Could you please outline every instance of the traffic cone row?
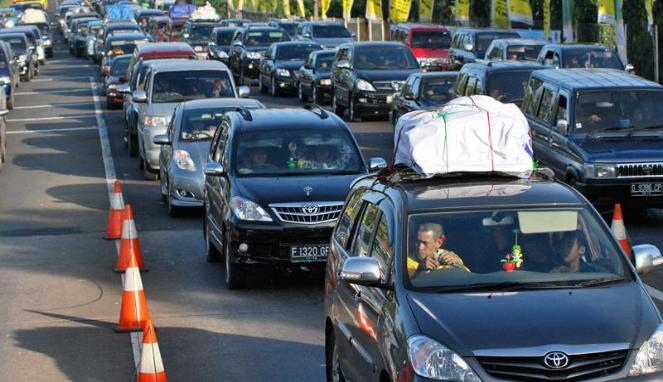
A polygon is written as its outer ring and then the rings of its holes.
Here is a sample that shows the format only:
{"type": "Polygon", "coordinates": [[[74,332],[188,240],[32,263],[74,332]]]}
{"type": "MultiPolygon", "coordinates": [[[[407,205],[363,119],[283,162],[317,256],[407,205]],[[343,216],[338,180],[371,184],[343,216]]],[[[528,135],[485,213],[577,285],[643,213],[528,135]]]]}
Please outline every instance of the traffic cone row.
{"type": "Polygon", "coordinates": [[[166,376],[158,344],[154,326],[151,320],[140,274],[145,269],[132,210],[130,203],[125,206],[119,182],[116,180],[111,198],[111,210],[109,216],[108,228],[105,238],[110,239],[120,239],[120,248],[115,272],[124,272],[122,298],[118,325],[114,328],[118,332],[124,332],[143,331],[143,341],[139,366],[137,372],[137,382],[166,382],[166,376]]]}

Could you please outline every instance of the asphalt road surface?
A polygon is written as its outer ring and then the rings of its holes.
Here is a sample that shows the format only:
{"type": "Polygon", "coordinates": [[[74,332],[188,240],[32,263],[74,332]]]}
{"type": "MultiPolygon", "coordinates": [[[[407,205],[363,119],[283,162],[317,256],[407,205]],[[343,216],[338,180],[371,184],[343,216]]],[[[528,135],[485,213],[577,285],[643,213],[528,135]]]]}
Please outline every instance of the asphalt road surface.
{"type": "MultiPolygon", "coordinates": [[[[61,43],[36,80],[21,84],[16,97],[17,108],[8,115],[8,162],[0,175],[0,336],[0,374],[3,380],[60,381],[130,381],[135,373],[135,359],[130,336],[112,331],[118,319],[121,290],[120,277],[111,271],[116,261],[115,243],[103,240],[109,204],[105,166],[99,137],[108,134],[112,156],[105,161],[123,185],[125,201],[132,203],[145,260],[151,271],[141,274],[149,308],[154,321],[167,375],[170,381],[204,380],[231,381],[318,381],[324,379],[323,281],[296,274],[258,273],[250,289],[229,292],[223,285],[223,265],[206,263],[203,245],[200,211],[195,210],[181,218],[169,218],[166,206],[160,202],[158,182],[143,181],[136,158],[129,158],[123,142],[121,111],[106,111],[103,99],[96,109],[93,100],[99,69],[84,59],[71,58],[61,43]]],[[[366,157],[381,156],[390,159],[392,151],[391,126],[386,120],[350,124],[366,157]]],[[[663,212],[651,209],[646,215],[625,221],[633,243],[651,243],[663,248],[661,229],[663,212]]],[[[256,96],[269,107],[300,107],[296,98],[256,96]]],[[[648,284],[663,291],[663,270],[657,270],[643,277],[648,284]]]]}

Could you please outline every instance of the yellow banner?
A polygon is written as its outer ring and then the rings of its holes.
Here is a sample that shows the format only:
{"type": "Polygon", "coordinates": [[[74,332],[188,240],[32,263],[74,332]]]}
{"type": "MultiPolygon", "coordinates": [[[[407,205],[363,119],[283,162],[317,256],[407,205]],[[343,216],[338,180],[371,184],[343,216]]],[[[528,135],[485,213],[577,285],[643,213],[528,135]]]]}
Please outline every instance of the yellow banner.
{"type": "Polygon", "coordinates": [[[507,29],[509,28],[508,9],[507,4],[507,0],[492,0],[491,9],[491,25],[498,28],[507,29]]]}
{"type": "Polygon", "coordinates": [[[411,0],[391,0],[390,15],[390,19],[395,22],[403,22],[407,21],[409,16],[411,5],[411,0]]]}
{"type": "Polygon", "coordinates": [[[366,11],[366,19],[373,20],[382,19],[382,1],[380,0],[367,0],[366,11]]]}
{"type": "Polygon", "coordinates": [[[652,25],[653,23],[653,6],[654,0],[645,0],[645,5],[648,22],[648,25],[652,25]]]}
{"type": "Polygon", "coordinates": [[[459,24],[464,25],[469,24],[470,14],[470,0],[455,0],[455,8],[454,6],[455,19],[459,24]]]}
{"type": "Polygon", "coordinates": [[[290,7],[290,3],[289,0],[281,0],[283,1],[282,6],[283,4],[283,13],[285,17],[289,18],[291,15],[290,7]]]}
{"type": "Polygon", "coordinates": [[[236,9],[234,7],[234,0],[227,0],[227,8],[228,10],[232,10],[236,9]]]}
{"type": "Polygon", "coordinates": [[[419,3],[419,21],[421,22],[425,22],[427,23],[432,21],[432,16],[434,5],[434,0],[420,0],[419,3]]]}
{"type": "Polygon", "coordinates": [[[353,3],[353,0],[342,0],[343,16],[344,19],[349,20],[351,17],[351,11],[353,3]]]}
{"type": "Polygon", "coordinates": [[[615,24],[615,7],[614,0],[598,0],[598,22],[600,23],[615,24]]]}
{"type": "Polygon", "coordinates": [[[330,8],[331,0],[320,0],[319,4],[320,6],[320,14],[322,17],[326,17],[329,9],[330,8]]]}
{"type": "Polygon", "coordinates": [[[530,5],[529,0],[509,0],[509,21],[513,21],[527,24],[528,25],[534,25],[531,6],[530,5]]]}
{"type": "Polygon", "coordinates": [[[237,0],[237,5],[236,9],[240,10],[245,9],[244,2],[244,0],[237,0]]]}
{"type": "Polygon", "coordinates": [[[304,0],[297,0],[298,15],[303,18],[306,16],[305,13],[305,11],[304,0]]]}
{"type": "Polygon", "coordinates": [[[544,0],[543,3],[543,24],[544,36],[547,40],[550,36],[550,0],[544,0]]]}

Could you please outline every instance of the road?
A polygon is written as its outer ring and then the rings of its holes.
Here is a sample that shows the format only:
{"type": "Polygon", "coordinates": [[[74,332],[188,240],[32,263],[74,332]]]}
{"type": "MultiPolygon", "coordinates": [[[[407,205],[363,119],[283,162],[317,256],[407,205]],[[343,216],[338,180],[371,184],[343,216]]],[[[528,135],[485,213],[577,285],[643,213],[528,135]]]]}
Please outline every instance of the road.
{"type": "MultiPolygon", "coordinates": [[[[200,211],[192,211],[182,218],[170,218],[159,197],[158,182],[143,181],[136,159],[128,157],[123,141],[121,111],[106,111],[103,100],[97,109],[93,100],[99,69],[83,59],[74,59],[59,43],[54,58],[48,62],[35,82],[22,83],[16,97],[17,106],[8,117],[8,162],[0,175],[0,305],[0,336],[0,374],[6,380],[59,381],[131,381],[134,374],[134,355],[129,335],[115,333],[121,295],[120,276],[111,271],[116,261],[115,243],[102,240],[108,212],[107,174],[101,148],[98,115],[107,129],[112,157],[107,162],[123,184],[125,201],[132,203],[145,260],[151,271],[142,274],[149,310],[155,323],[166,372],[171,381],[204,380],[231,381],[318,381],[324,379],[323,283],[318,279],[299,275],[262,273],[256,276],[250,289],[230,292],[223,285],[223,265],[206,263],[203,247],[200,211]]],[[[384,120],[350,124],[366,157],[379,156],[390,158],[392,149],[390,124],[384,120]]],[[[646,217],[625,223],[634,243],[648,242],[663,248],[663,237],[660,230],[663,212],[652,209],[646,217]]],[[[276,98],[256,96],[269,107],[299,107],[295,97],[276,98]]],[[[648,284],[663,290],[663,270],[657,270],[643,277],[648,284]]]]}

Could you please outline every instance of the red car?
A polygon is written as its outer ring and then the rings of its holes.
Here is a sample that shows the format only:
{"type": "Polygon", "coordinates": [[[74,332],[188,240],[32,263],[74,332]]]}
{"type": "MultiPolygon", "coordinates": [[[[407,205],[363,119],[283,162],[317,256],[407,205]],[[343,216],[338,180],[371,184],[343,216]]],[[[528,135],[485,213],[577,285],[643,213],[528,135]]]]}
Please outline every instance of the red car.
{"type": "Polygon", "coordinates": [[[400,41],[409,47],[423,71],[431,71],[450,70],[449,50],[451,43],[451,34],[448,28],[442,26],[429,24],[409,24],[399,24],[391,28],[391,39],[394,41],[400,41]]]}

